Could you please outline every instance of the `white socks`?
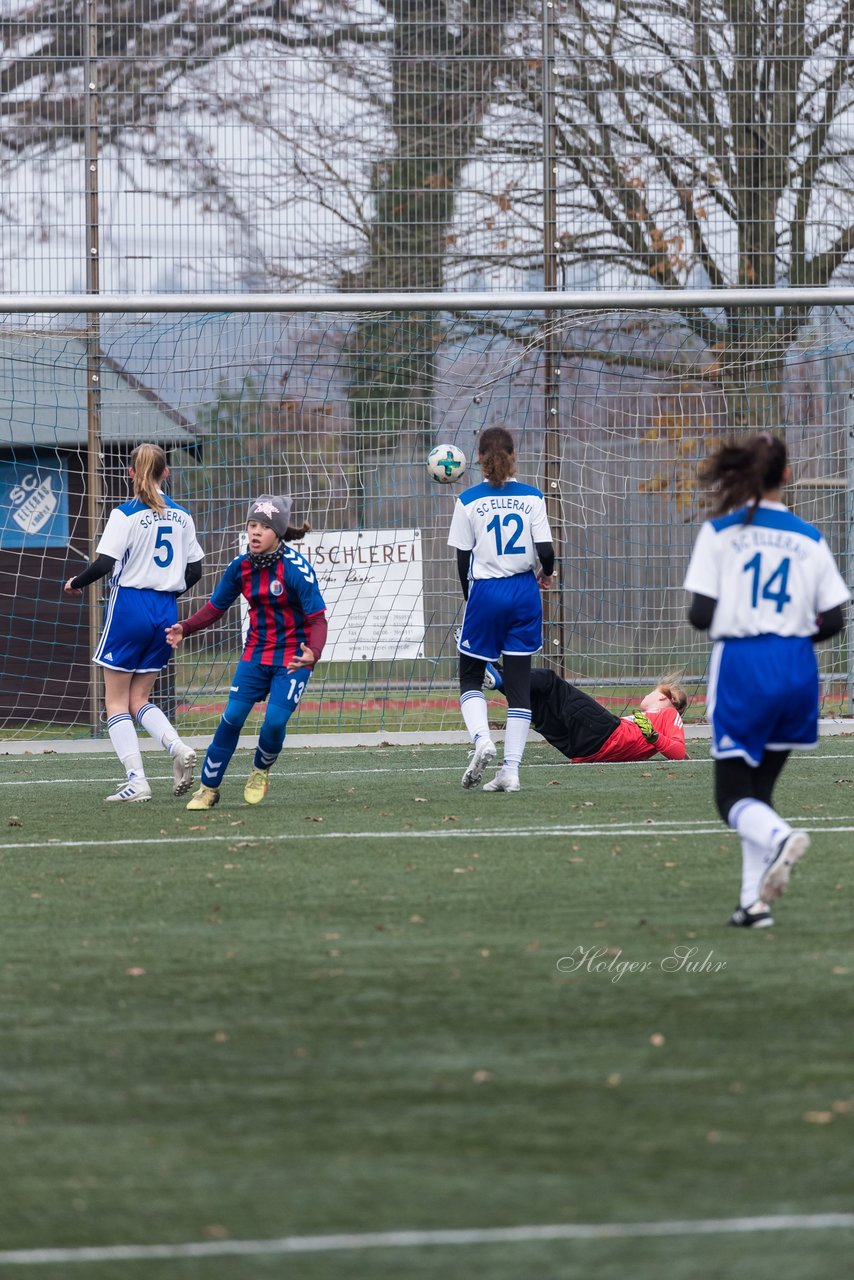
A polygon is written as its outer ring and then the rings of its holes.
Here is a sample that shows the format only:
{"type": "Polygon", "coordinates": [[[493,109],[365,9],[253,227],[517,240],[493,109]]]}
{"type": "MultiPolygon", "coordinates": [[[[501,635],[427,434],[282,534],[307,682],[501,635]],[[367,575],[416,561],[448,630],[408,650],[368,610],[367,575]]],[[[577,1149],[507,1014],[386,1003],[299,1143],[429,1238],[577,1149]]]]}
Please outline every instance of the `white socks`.
{"type": "Polygon", "coordinates": [[[108,718],[108,732],[115,752],[125,769],[129,780],[145,777],[136,729],[133,719],[129,713],[120,713],[108,718]]]}
{"type": "Polygon", "coordinates": [[[171,747],[180,740],[178,733],[161,710],[155,704],[147,703],[138,711],[136,716],[137,722],[147,733],[171,753],[171,747]]]}
{"type": "Polygon", "coordinates": [[[776,855],[776,850],[769,850],[747,839],[742,839],[742,881],[739,905],[744,908],[749,907],[760,898],[759,887],[766,870],[776,855]]]}
{"type": "Polygon", "coordinates": [[[517,774],[523,755],[531,724],[531,711],[526,709],[508,708],[505,732],[503,768],[512,774],[517,774]]]}
{"type": "Polygon", "coordinates": [[[791,834],[792,828],[770,806],[759,800],[747,798],[736,802],[729,812],[728,823],[741,837],[767,849],[776,851],[782,841],[791,834]]]}
{"type": "Polygon", "coordinates": [[[761,801],[746,797],[733,805],[728,818],[728,825],[740,835],[742,842],[742,882],[740,904],[743,908],[749,906],[759,898],[759,886],[765,871],[773,860],[781,843],[791,834],[792,828],[768,805],[761,801]]]}
{"type": "Polygon", "coordinates": [[[460,706],[466,728],[473,743],[480,737],[491,738],[488,720],[487,701],[482,691],[470,691],[460,694],[460,706]]]}

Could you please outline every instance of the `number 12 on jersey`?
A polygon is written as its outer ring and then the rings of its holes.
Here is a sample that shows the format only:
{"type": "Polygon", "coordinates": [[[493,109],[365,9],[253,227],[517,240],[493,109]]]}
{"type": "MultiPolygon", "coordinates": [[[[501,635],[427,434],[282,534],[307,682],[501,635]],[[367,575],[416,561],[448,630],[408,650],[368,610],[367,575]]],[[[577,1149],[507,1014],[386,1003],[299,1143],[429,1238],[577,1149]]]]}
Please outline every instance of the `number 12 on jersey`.
{"type": "Polygon", "coordinates": [[[782,613],[785,606],[792,598],[787,592],[788,576],[791,562],[789,557],[784,557],[777,566],[763,582],[763,558],[761,552],[757,552],[743,567],[743,572],[752,574],[751,589],[751,601],[753,609],[758,607],[760,597],[774,602],[777,614],[782,613]]]}
{"type": "Polygon", "coordinates": [[[496,546],[496,555],[525,554],[525,547],[518,544],[524,528],[524,523],[521,517],[515,513],[509,513],[500,518],[497,514],[486,526],[487,531],[493,533],[496,546]],[[511,531],[509,539],[503,543],[501,529],[502,524],[505,530],[511,531]]]}

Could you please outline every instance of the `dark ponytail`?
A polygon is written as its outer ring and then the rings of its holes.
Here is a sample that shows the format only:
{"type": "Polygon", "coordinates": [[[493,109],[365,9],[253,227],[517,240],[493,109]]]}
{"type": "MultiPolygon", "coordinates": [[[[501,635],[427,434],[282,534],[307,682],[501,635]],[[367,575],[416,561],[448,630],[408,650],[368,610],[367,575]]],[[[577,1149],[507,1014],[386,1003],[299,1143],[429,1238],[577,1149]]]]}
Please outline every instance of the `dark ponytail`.
{"type": "Polygon", "coordinates": [[[768,432],[762,432],[745,440],[728,442],[699,467],[700,484],[713,495],[715,514],[725,514],[747,504],[749,508],[744,523],[750,523],[759,502],[765,494],[781,487],[788,461],[785,442],[768,432]]]}
{"type": "Polygon", "coordinates": [[[311,529],[311,525],[307,522],[303,522],[302,527],[290,526],[289,524],[281,540],[285,542],[294,541],[300,541],[311,529]]]}
{"type": "Polygon", "coordinates": [[[497,426],[485,429],[480,435],[478,443],[478,460],[485,478],[491,485],[501,486],[516,473],[516,461],[514,441],[510,431],[503,427],[497,426]]]}

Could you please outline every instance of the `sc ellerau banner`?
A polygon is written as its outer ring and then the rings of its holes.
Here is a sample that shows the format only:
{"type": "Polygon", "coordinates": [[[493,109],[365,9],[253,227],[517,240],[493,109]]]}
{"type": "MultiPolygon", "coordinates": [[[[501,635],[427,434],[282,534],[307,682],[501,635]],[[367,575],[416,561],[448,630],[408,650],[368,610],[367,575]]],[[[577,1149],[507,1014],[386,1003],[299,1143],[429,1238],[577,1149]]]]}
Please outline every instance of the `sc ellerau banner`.
{"type": "Polygon", "coordinates": [[[330,634],[323,655],[323,662],[373,660],[383,661],[422,657],[425,636],[421,534],[419,529],[383,529],[355,531],[327,531],[307,534],[300,542],[292,544],[313,567],[327,607],[330,634]]]}
{"type": "Polygon", "coordinates": [[[69,533],[67,479],[64,464],[53,455],[47,457],[34,453],[17,459],[0,461],[0,549],[36,549],[67,546],[69,533]]]}

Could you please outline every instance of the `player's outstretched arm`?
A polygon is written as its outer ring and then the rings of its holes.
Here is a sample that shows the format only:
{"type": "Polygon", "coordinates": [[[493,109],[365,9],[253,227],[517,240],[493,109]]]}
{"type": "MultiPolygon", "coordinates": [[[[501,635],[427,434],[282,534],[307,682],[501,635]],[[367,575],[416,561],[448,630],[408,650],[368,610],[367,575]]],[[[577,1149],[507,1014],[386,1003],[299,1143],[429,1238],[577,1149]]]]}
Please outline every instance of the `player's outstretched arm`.
{"type": "Polygon", "coordinates": [[[84,588],[106,576],[114,570],[116,559],[101,553],[94,561],[78,574],[68,579],[63,588],[65,593],[72,595],[81,595],[84,588]]]}

